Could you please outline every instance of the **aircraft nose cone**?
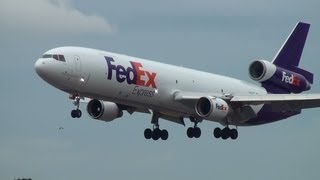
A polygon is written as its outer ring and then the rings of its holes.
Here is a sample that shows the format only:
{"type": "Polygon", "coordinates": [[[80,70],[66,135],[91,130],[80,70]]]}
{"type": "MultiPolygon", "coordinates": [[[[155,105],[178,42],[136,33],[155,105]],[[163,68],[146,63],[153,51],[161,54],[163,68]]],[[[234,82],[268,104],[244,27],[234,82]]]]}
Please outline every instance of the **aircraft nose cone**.
{"type": "Polygon", "coordinates": [[[35,70],[36,72],[40,77],[43,73],[43,65],[44,65],[42,60],[40,59],[38,59],[35,64],[35,70]]]}

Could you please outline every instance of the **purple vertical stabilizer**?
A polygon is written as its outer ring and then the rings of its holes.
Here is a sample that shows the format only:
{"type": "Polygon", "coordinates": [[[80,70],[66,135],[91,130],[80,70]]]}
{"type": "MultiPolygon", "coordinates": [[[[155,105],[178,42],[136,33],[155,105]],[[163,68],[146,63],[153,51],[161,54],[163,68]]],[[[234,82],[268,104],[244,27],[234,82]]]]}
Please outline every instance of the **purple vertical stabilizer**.
{"type": "Polygon", "coordinates": [[[310,24],[299,22],[296,26],[283,45],[277,54],[272,62],[275,65],[289,70],[302,75],[303,76],[312,84],[313,82],[313,74],[305,70],[298,68],[300,60],[303,50],[307,37],[310,25],[310,24]]]}

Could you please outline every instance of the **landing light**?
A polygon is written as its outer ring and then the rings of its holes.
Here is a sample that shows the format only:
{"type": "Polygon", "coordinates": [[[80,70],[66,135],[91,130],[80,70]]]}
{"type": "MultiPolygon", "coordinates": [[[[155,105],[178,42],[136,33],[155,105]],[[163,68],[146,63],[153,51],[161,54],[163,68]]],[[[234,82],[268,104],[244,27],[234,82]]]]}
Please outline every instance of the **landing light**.
{"type": "Polygon", "coordinates": [[[80,78],[80,81],[83,82],[85,81],[84,78],[80,78]]]}

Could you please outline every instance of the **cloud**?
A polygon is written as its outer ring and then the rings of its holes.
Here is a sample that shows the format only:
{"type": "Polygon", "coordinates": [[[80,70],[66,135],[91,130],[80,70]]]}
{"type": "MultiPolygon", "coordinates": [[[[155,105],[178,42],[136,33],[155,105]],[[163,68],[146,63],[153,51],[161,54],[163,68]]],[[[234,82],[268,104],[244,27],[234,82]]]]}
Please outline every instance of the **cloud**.
{"type": "Polygon", "coordinates": [[[3,30],[11,32],[21,32],[44,33],[105,33],[109,34],[115,31],[114,29],[108,21],[102,17],[94,14],[89,15],[82,12],[74,8],[70,0],[30,0],[26,1],[16,0],[1,0],[0,5],[0,22],[3,30]]]}

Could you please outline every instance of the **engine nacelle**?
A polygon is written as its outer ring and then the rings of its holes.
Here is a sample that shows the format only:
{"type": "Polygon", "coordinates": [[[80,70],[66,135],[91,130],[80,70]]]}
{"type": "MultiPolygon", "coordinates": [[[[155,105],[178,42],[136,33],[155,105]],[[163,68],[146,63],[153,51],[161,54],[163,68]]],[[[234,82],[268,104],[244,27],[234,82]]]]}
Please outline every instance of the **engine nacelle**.
{"type": "Polygon", "coordinates": [[[276,71],[277,67],[273,64],[268,61],[264,60],[258,60],[253,62],[252,62],[249,67],[249,74],[251,79],[255,81],[262,82],[263,82],[269,79],[273,76],[276,71]]]}
{"type": "Polygon", "coordinates": [[[302,75],[298,73],[289,70],[281,67],[279,67],[267,61],[263,60],[257,60],[252,63],[249,67],[249,74],[251,79],[262,83],[268,83],[276,86],[289,92],[298,93],[308,90],[311,88],[309,81],[302,75]]]}
{"type": "Polygon", "coordinates": [[[116,104],[112,102],[100,101],[96,99],[91,99],[93,100],[90,100],[87,106],[87,111],[90,117],[94,119],[100,120],[108,122],[113,120],[117,118],[122,116],[122,112],[116,104]]]}
{"type": "Polygon", "coordinates": [[[209,120],[211,120],[219,122],[223,121],[227,116],[230,111],[229,105],[223,99],[210,97],[201,97],[197,102],[195,108],[196,112],[199,116],[209,120]]]}

